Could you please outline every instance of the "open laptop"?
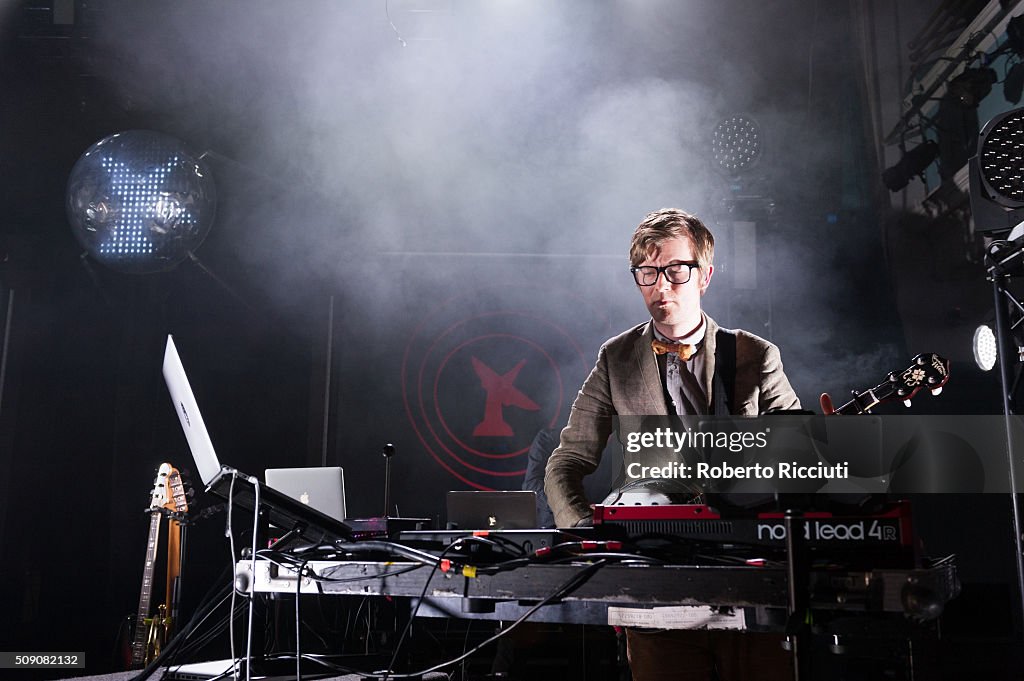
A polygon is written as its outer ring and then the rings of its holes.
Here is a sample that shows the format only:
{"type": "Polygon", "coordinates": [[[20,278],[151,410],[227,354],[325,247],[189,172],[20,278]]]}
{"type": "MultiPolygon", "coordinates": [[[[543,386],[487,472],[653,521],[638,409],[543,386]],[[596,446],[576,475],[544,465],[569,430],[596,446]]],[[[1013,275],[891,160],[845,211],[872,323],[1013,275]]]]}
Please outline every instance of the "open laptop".
{"type": "Polygon", "coordinates": [[[449,526],[457,529],[470,530],[491,530],[534,529],[537,525],[536,502],[536,493],[532,491],[448,491],[447,496],[447,517],[449,526]]]}
{"type": "Polygon", "coordinates": [[[352,531],[348,525],[269,486],[261,485],[256,478],[220,463],[211,440],[172,337],[168,335],[163,362],[163,375],[197,468],[206,490],[250,510],[256,510],[256,491],[259,484],[259,510],[270,523],[314,543],[352,539],[352,531]]]}
{"type": "Polygon", "coordinates": [[[346,518],[344,475],[342,467],[308,467],[306,468],[270,468],[265,471],[266,484],[335,519],[341,521],[346,518]]]}

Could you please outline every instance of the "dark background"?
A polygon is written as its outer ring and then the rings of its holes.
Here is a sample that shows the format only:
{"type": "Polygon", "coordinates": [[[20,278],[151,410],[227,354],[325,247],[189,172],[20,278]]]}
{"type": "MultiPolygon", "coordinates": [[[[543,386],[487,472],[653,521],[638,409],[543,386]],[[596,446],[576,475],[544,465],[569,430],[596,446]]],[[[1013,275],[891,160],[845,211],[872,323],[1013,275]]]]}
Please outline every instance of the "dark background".
{"type": "MultiPolygon", "coordinates": [[[[877,122],[903,95],[905,44],[941,3],[812,2],[491,3],[181,2],[74,2],[71,23],[55,23],[53,2],[0,4],[0,319],[9,325],[0,406],[0,649],[86,650],[90,672],[110,669],[119,622],[137,602],[153,474],[163,460],[190,474],[191,459],[159,375],[164,339],[173,332],[221,460],[255,475],[272,466],[344,465],[350,516],[366,517],[383,512],[383,443],[397,445],[393,497],[402,515],[443,519],[444,490],[519,488],[529,441],[541,427],[560,426],[602,340],[646,318],[626,268],[629,235],[647,211],[677,205],[704,217],[718,237],[715,276],[704,307],[721,324],[749,329],[781,345],[787,373],[806,406],[816,406],[819,392],[869,388],[920,351],[951,357],[954,378],[941,398],[916,401],[921,413],[1000,413],[997,379],[974,368],[966,341],[974,324],[992,313],[981,267],[968,261],[959,226],[902,224],[879,180],[887,150],[877,142],[877,122]],[[193,262],[151,276],[120,274],[84,257],[64,214],[64,189],[73,164],[89,145],[114,132],[160,129],[208,156],[220,196],[215,225],[193,262]],[[728,180],[711,167],[708,138],[718,120],[743,111],[761,124],[766,150],[752,174],[728,180]],[[516,384],[540,409],[504,409],[513,436],[473,437],[486,400],[470,357],[503,374],[525,359],[516,384]]],[[[916,509],[919,530],[932,554],[959,553],[966,589],[962,615],[948,625],[956,638],[1002,647],[1015,593],[1006,498],[922,499],[916,509]]],[[[230,559],[219,515],[190,532],[186,600],[195,599],[230,559]]],[[[195,510],[212,502],[198,489],[195,510]]]]}

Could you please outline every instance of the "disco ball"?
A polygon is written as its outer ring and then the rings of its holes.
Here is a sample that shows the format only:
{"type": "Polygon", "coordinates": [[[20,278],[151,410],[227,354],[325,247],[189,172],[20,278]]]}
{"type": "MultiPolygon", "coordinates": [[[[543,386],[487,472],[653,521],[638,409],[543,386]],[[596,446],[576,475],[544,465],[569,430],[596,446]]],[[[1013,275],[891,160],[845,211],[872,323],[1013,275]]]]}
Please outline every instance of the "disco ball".
{"type": "Polygon", "coordinates": [[[66,195],[66,211],[75,236],[82,246],[100,263],[122,272],[145,273],[169,270],[188,257],[204,240],[212,224],[216,207],[216,190],[209,168],[177,139],[157,132],[134,130],[111,135],[92,145],[75,164],[69,178],[66,195]]]}

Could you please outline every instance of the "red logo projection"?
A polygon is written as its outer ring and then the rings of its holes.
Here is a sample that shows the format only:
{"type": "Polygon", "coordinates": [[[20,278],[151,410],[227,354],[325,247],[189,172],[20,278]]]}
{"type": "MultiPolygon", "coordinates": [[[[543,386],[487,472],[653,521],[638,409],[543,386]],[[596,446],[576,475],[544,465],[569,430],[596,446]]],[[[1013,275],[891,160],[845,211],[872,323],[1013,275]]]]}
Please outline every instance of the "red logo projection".
{"type": "MultiPolygon", "coordinates": [[[[408,339],[402,362],[402,394],[407,417],[423,449],[446,471],[469,487],[483,490],[516,488],[525,470],[528,447],[540,429],[564,426],[572,399],[592,365],[592,354],[587,356],[563,322],[566,315],[544,310],[545,306],[566,305],[566,295],[552,296],[553,291],[524,286],[503,288],[498,295],[486,295],[480,292],[442,302],[423,317],[408,339]]],[[[601,319],[598,312],[584,320],[601,319]]]]}
{"type": "Polygon", "coordinates": [[[536,412],[540,407],[515,387],[514,382],[526,361],[522,360],[509,372],[499,375],[475,356],[471,358],[473,367],[486,393],[486,401],[483,420],[473,430],[473,436],[513,436],[513,430],[502,417],[502,407],[511,406],[536,412]]]}

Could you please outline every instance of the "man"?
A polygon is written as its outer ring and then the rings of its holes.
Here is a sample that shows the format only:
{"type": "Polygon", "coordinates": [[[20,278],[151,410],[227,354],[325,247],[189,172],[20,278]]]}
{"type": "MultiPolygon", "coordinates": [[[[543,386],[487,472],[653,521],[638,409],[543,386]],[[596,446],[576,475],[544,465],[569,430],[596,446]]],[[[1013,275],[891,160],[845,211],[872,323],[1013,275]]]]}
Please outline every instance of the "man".
{"type": "MultiPolygon", "coordinates": [[[[608,340],[599,351],[597,362],[574,402],[568,423],[546,467],[545,490],[559,528],[590,523],[591,510],[583,489],[582,479],[596,469],[616,415],[720,414],[755,415],[782,409],[800,409],[800,403],[783,371],[778,347],[746,331],[722,329],[701,310],[701,299],[713,277],[714,238],[699,219],[678,209],[663,209],[649,214],[633,233],[629,257],[634,280],[652,319],[608,340]]],[[[629,630],[628,643],[634,679],[708,679],[715,668],[722,681],[747,677],[756,667],[758,680],[791,677],[787,659],[775,636],[770,639],[731,632],[678,631],[648,632],[629,630]]]]}

